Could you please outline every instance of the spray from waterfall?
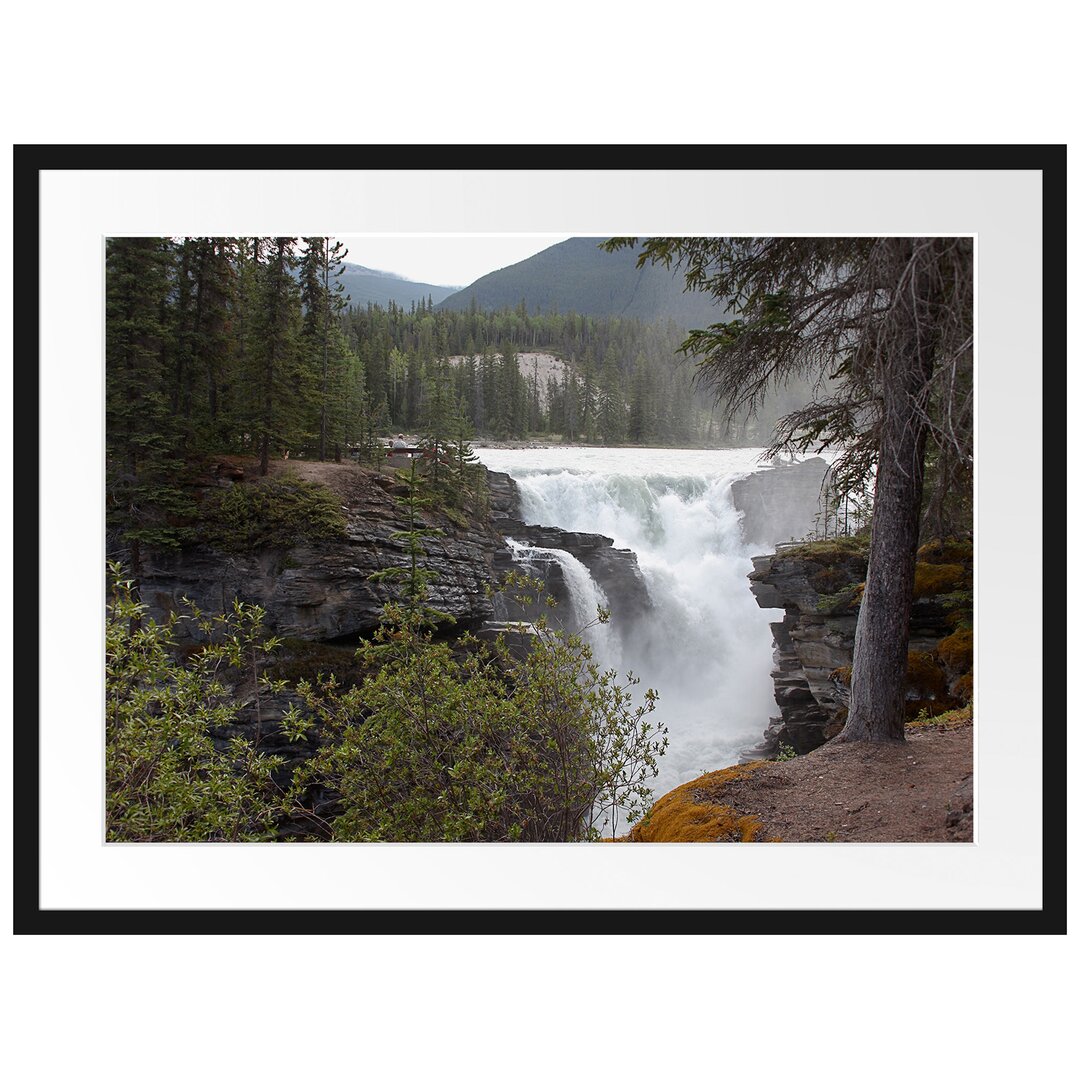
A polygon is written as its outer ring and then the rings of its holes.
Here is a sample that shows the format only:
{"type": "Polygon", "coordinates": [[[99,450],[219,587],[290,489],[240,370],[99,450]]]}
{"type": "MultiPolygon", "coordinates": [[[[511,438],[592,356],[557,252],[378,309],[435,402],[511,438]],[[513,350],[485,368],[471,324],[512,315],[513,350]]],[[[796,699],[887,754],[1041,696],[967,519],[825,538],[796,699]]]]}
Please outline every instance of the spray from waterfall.
{"type": "MultiPolygon", "coordinates": [[[[599,451],[596,466],[580,451],[572,451],[574,467],[558,468],[557,450],[530,455],[513,452],[484,452],[485,464],[511,472],[519,486],[521,517],[528,523],[611,536],[616,546],[634,550],[652,601],[652,611],[631,625],[611,625],[604,628],[619,648],[617,666],[641,676],[640,692],[649,686],[660,692],[655,718],[668,726],[670,743],[653,786],[656,796],[705,772],[735,764],[740,752],[759,738],[773,711],[771,615],[757,606],[746,582],[754,552],[744,543],[730,490],[732,480],[757,468],[755,451],[740,451],[726,457],[695,455],[690,467],[678,468],[689,451],[599,451]]],[[[593,606],[588,570],[569,553],[550,550],[544,555],[562,563],[575,612],[593,606]]],[[[514,558],[538,558],[534,555],[519,551],[514,558]]]]}

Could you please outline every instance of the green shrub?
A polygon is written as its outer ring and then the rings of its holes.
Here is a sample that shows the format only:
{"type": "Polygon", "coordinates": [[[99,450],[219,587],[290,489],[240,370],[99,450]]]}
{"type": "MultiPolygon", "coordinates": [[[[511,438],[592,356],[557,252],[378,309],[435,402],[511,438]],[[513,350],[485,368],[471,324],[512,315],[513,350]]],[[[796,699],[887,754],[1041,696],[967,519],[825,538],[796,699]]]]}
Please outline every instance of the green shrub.
{"type": "Polygon", "coordinates": [[[860,581],[846,586],[835,593],[819,596],[816,606],[817,611],[822,614],[837,616],[854,614],[858,612],[865,589],[865,582],[860,581]]]}
{"type": "Polygon", "coordinates": [[[213,494],[204,504],[199,538],[233,552],[241,553],[264,547],[285,547],[338,539],[344,535],[345,521],[338,497],[326,487],[289,476],[235,484],[213,494]]]}
{"type": "Polygon", "coordinates": [[[570,841],[594,838],[638,819],[647,807],[657,759],[667,746],[666,730],[647,721],[657,696],[649,689],[636,707],[631,696],[638,679],[600,670],[582,640],[549,630],[542,619],[524,635],[504,634],[489,647],[466,634],[464,654],[433,638],[422,607],[388,607],[384,624],[358,653],[373,669],[363,684],[341,693],[332,680],[301,684],[297,689],[331,741],[294,775],[294,798],[301,801],[309,784],[328,788],[339,794],[341,813],[328,824],[334,839],[352,841],[570,841]]]}
{"type": "Polygon", "coordinates": [[[132,595],[132,582],[121,578],[119,566],[110,564],[111,599],[107,607],[105,683],[106,755],[106,839],[110,841],[235,841],[273,838],[282,807],[272,773],[283,759],[262,754],[252,742],[238,737],[219,750],[212,733],[235,723],[240,709],[224,677],[230,668],[250,676],[262,690],[281,688],[258,677],[257,658],[275,649],[276,640],[261,641],[262,609],[237,603],[229,613],[207,618],[191,605],[186,616],[172,616],[166,625],[156,624],[132,595]],[[211,640],[180,663],[174,649],[174,628],[179,619],[193,619],[211,640]]]}

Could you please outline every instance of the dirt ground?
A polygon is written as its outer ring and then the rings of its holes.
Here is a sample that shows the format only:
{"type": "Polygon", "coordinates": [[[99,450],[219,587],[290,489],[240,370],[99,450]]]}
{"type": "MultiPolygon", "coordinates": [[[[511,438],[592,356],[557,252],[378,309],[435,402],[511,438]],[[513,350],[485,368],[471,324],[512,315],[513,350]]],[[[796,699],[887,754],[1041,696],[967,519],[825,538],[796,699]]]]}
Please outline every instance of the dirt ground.
{"type": "Polygon", "coordinates": [[[801,758],[771,764],[725,782],[707,797],[733,807],[738,814],[756,815],[765,826],[756,840],[779,839],[786,842],[970,842],[973,838],[973,802],[972,721],[953,726],[909,727],[906,744],[827,744],[801,758]]]}
{"type": "MultiPolygon", "coordinates": [[[[324,462],[292,458],[287,460],[274,459],[269,462],[269,471],[271,476],[291,474],[303,480],[325,485],[342,496],[355,495],[358,489],[362,491],[369,490],[373,485],[373,470],[357,465],[355,462],[345,461],[338,463],[330,461],[324,462]]],[[[389,467],[384,470],[386,475],[390,477],[392,471],[389,467]]]]}

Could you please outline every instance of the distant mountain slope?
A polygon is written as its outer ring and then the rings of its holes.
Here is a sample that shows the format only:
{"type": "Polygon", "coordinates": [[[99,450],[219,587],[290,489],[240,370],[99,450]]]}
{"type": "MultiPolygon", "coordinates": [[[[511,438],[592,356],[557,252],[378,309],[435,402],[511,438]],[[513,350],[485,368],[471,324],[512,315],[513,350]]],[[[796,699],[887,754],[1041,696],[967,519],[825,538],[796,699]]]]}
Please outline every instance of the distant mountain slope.
{"type": "Polygon", "coordinates": [[[667,316],[684,327],[704,326],[718,319],[716,306],[700,294],[683,292],[683,275],[657,266],[636,267],[637,250],[607,253],[597,247],[603,238],[575,237],[551,247],[521,262],[488,274],[445,299],[437,306],[453,310],[467,310],[474,299],[482,310],[516,307],[524,298],[529,313],[556,311],[598,315],[619,315],[649,321],[667,316]]]}
{"type": "Polygon", "coordinates": [[[349,296],[351,305],[365,306],[370,303],[386,307],[390,300],[403,307],[409,307],[412,302],[426,302],[429,296],[437,304],[455,292],[455,288],[411,281],[397,275],[364,267],[360,265],[346,262],[340,280],[349,296]]]}

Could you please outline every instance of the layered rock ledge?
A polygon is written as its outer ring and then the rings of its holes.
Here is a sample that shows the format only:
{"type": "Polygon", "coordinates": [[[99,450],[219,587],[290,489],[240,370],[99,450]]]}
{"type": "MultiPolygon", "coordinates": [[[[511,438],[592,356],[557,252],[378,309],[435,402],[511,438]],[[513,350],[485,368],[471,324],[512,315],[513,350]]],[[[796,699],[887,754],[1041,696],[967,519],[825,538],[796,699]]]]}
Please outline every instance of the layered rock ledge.
{"type": "MultiPolygon", "coordinates": [[[[207,543],[194,543],[177,552],[146,550],[139,573],[140,594],[155,619],[165,619],[171,611],[182,611],[185,597],[207,613],[231,607],[234,597],[266,609],[268,629],[280,637],[323,642],[357,637],[375,630],[384,604],[396,594],[391,585],[370,581],[373,572],[410,564],[405,541],[393,534],[409,528],[406,514],[398,499],[405,491],[392,476],[383,476],[351,464],[294,462],[274,464],[274,470],[325,485],[338,496],[345,525],[342,537],[313,544],[276,545],[235,553],[207,543]]],[[[493,560],[504,541],[487,522],[476,522],[434,511],[424,513],[421,524],[442,530],[444,535],[424,538],[425,568],[438,575],[430,584],[429,603],[467,626],[478,626],[493,616],[493,604],[485,593],[493,578],[493,560]]],[[[230,475],[218,473],[217,484],[244,483],[243,470],[233,469],[230,475]]]]}
{"type": "MultiPolygon", "coordinates": [[[[632,550],[614,547],[612,538],[599,534],[569,531],[548,525],[529,525],[520,519],[518,487],[512,477],[505,473],[489,472],[488,477],[492,524],[503,536],[537,548],[565,551],[582,563],[607,597],[615,627],[627,627],[651,609],[652,603],[635,554],[632,550]]],[[[531,566],[531,573],[542,578],[546,592],[562,605],[569,602],[569,587],[559,562],[538,560],[531,566]]],[[[494,567],[499,574],[517,567],[509,545],[496,552],[494,567]]],[[[543,613],[539,610],[524,612],[527,617],[543,613]]]]}
{"type": "MultiPolygon", "coordinates": [[[[749,577],[753,594],[761,608],[783,608],[783,620],[771,624],[774,640],[774,695],[780,715],[773,717],[760,745],[743,754],[743,760],[775,756],[782,742],[806,754],[839,733],[846,719],[856,624],[867,564],[865,543],[852,537],[800,545],[781,545],[776,553],[755,557],[749,577]]],[[[971,542],[928,543],[919,553],[910,626],[907,701],[908,717],[914,719],[922,710],[931,715],[966,704],[971,701],[972,635],[970,628],[972,555],[971,542]]]]}

